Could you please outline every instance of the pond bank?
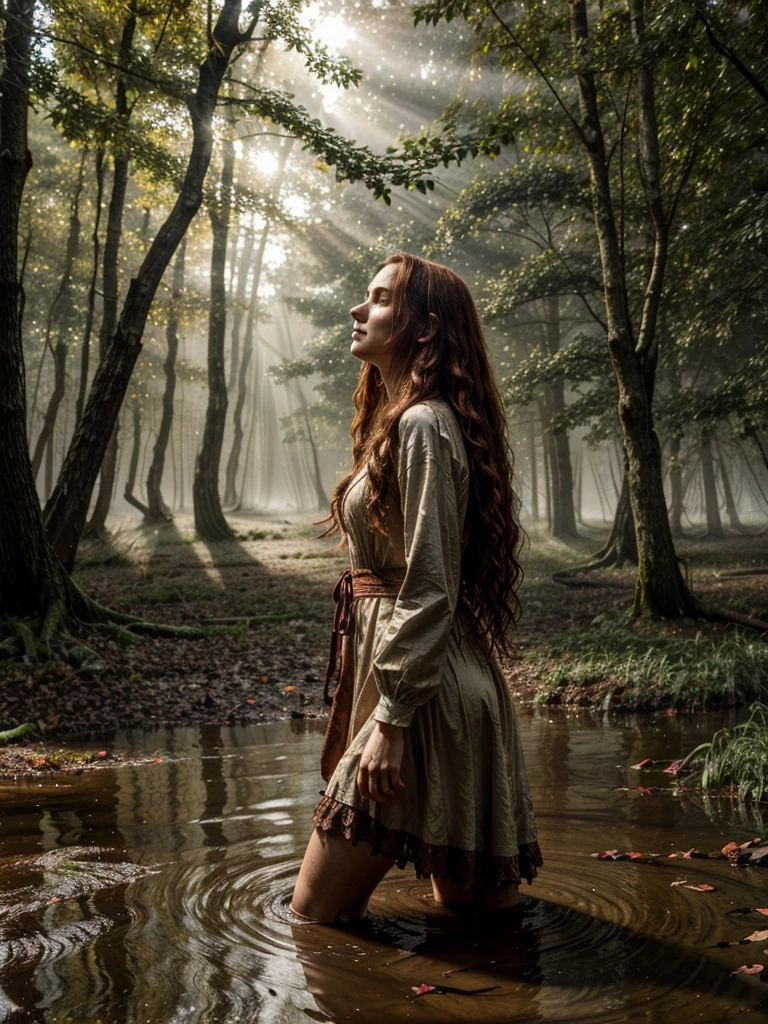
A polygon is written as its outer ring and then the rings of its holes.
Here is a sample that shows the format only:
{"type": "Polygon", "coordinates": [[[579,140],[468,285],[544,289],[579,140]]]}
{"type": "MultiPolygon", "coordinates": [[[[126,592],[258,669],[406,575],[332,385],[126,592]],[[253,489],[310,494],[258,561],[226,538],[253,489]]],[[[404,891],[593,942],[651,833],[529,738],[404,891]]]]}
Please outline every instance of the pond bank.
{"type": "MultiPolygon", "coordinates": [[[[143,637],[126,647],[104,639],[92,641],[105,668],[82,672],[53,667],[13,672],[0,686],[0,730],[29,721],[54,754],[57,745],[108,730],[166,725],[245,724],[284,718],[311,719],[326,715],[322,692],[332,614],[332,585],[348,561],[333,539],[320,539],[310,516],[243,516],[233,522],[240,536],[232,543],[207,545],[194,540],[190,516],[158,528],[116,521],[112,548],[94,540],[82,544],[76,575],[83,588],[102,603],[158,622],[208,627],[208,636],[179,639],[143,637]]],[[[665,710],[747,703],[768,679],[768,646],[754,636],[737,637],[721,628],[689,622],[652,630],[629,629],[620,621],[632,597],[632,571],[608,572],[590,578],[599,585],[576,589],[553,582],[552,573],[581,560],[601,542],[599,530],[568,547],[535,533],[525,558],[526,576],[521,594],[524,612],[514,644],[515,656],[503,666],[518,707],[537,702],[625,710],[665,710]]],[[[768,576],[755,574],[768,570],[768,537],[733,537],[723,541],[682,541],[681,546],[695,590],[703,600],[759,618],[768,618],[768,576]]],[[[24,770],[18,754],[9,753],[17,770],[24,770]]]]}

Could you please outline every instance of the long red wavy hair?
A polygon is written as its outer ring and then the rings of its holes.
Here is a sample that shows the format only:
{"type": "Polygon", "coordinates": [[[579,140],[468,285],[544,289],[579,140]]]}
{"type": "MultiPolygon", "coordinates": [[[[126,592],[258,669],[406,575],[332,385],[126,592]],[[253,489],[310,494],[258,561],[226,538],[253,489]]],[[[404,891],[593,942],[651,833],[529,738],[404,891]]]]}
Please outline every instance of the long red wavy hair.
{"type": "Polygon", "coordinates": [[[508,632],[521,613],[517,591],[523,575],[517,556],[523,536],[519,523],[519,501],[512,482],[513,461],[503,404],[492,372],[475,302],[465,282],[448,267],[400,252],[379,266],[398,265],[392,291],[393,321],[391,370],[399,386],[389,397],[377,366],[363,362],[353,400],[355,413],[350,430],[353,443],[353,470],[337,483],[331,498],[331,524],[323,536],[344,531],[340,511],[348,485],[365,463],[368,467],[368,506],[370,527],[387,535],[387,504],[398,490],[396,466],[399,418],[408,407],[425,400],[443,398],[454,412],[464,440],[469,464],[469,490],[461,568],[461,597],[471,613],[472,622],[467,635],[482,640],[489,657],[497,650],[509,653],[508,632]],[[431,315],[438,328],[427,342],[417,340],[428,332],[431,315]]]}

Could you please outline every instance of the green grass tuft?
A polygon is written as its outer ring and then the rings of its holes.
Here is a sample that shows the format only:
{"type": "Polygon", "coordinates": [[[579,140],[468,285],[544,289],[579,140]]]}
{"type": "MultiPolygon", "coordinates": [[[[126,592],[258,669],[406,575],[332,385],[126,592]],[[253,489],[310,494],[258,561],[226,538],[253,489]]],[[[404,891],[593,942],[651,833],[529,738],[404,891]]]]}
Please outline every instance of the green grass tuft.
{"type": "Polygon", "coordinates": [[[768,705],[758,702],[751,705],[749,719],[731,729],[725,728],[716,732],[711,741],[696,748],[684,761],[681,771],[695,767],[702,789],[719,789],[729,786],[734,787],[740,800],[760,801],[768,795],[768,705]]]}
{"type": "Polygon", "coordinates": [[[768,644],[752,635],[733,633],[727,635],[683,632],[641,631],[622,620],[607,616],[588,630],[572,630],[554,637],[539,651],[557,662],[547,678],[549,700],[557,690],[609,682],[620,695],[622,703],[667,704],[689,707],[706,707],[745,704],[765,697],[768,692],[768,644]]]}

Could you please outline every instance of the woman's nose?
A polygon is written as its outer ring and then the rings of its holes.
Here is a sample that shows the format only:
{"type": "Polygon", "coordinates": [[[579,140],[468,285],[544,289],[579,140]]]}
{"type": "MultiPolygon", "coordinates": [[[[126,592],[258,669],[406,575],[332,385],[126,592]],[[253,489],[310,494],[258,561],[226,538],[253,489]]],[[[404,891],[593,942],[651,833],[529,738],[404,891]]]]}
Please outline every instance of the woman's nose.
{"type": "Polygon", "coordinates": [[[353,320],[360,322],[364,322],[365,304],[361,304],[350,309],[350,315],[353,320]]]}

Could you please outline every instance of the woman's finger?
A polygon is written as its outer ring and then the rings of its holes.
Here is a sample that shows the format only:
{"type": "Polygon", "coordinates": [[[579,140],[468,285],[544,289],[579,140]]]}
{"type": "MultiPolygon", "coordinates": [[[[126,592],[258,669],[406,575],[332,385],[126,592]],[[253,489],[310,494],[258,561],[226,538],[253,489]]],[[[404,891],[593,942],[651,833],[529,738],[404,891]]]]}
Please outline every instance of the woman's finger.
{"type": "Polygon", "coordinates": [[[363,799],[370,799],[369,792],[367,767],[361,762],[358,772],[357,779],[357,784],[360,794],[363,799]]]}

